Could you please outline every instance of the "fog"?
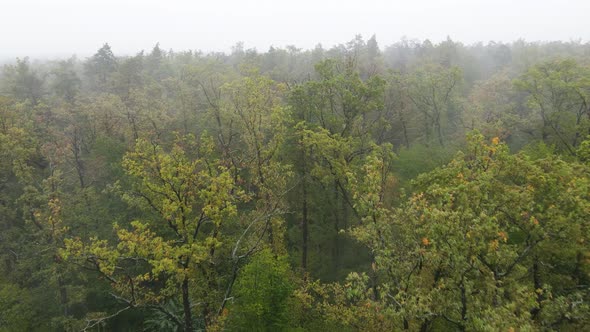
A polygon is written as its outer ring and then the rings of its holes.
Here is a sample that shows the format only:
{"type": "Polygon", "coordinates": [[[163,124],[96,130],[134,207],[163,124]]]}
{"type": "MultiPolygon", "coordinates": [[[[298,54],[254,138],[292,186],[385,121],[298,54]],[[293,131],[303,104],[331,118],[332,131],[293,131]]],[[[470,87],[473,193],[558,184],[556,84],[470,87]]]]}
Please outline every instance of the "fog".
{"type": "Polygon", "coordinates": [[[265,51],[272,45],[281,47],[292,45],[302,48],[311,48],[320,42],[325,48],[350,40],[357,34],[368,37],[375,33],[381,45],[391,44],[403,37],[439,41],[449,36],[453,39],[465,43],[496,41],[508,42],[523,38],[529,41],[568,40],[581,40],[585,42],[590,39],[590,26],[586,20],[590,9],[590,0],[525,0],[515,1],[501,0],[487,1],[459,0],[447,1],[425,0],[401,1],[372,0],[362,1],[314,1],[310,0],[290,1],[256,1],[222,0],[218,1],[88,0],[2,0],[0,12],[0,58],[21,56],[44,57],[59,57],[74,54],[81,56],[90,55],[105,42],[109,42],[116,54],[132,54],[144,49],[149,49],[158,41],[163,48],[178,50],[228,51],[237,42],[243,42],[245,47],[265,51]]]}

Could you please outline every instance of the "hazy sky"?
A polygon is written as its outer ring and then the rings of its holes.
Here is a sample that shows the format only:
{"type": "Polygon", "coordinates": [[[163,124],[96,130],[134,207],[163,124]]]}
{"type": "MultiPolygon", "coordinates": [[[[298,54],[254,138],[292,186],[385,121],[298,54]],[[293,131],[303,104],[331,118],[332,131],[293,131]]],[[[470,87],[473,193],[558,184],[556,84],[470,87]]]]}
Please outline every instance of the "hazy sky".
{"type": "Polygon", "coordinates": [[[108,42],[116,54],[133,54],[143,49],[149,50],[158,41],[163,48],[176,50],[199,49],[205,51],[227,51],[238,41],[244,42],[245,47],[266,51],[270,45],[280,46],[293,45],[303,48],[311,48],[320,43],[327,47],[352,40],[357,33],[367,38],[376,33],[380,46],[389,45],[404,36],[410,39],[430,39],[437,42],[449,35],[452,39],[466,43],[496,41],[511,41],[521,38],[531,41],[563,40],[580,39],[585,42],[590,41],[590,0],[388,0],[287,0],[212,0],[206,1],[190,0],[0,0],[0,57],[31,56],[63,56],[75,53],[84,56],[94,53],[103,43],[108,42]]]}

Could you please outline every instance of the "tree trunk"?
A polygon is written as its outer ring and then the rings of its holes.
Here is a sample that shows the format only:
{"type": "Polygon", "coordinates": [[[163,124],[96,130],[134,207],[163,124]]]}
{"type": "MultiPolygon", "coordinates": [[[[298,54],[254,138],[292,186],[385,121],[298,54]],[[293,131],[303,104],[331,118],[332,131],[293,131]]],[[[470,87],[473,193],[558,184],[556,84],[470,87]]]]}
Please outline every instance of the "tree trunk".
{"type": "Polygon", "coordinates": [[[439,143],[441,146],[444,146],[442,131],[441,125],[440,122],[440,114],[437,114],[436,120],[435,124],[439,143]]]}
{"type": "Polygon", "coordinates": [[[532,317],[535,319],[537,316],[541,309],[541,305],[544,297],[543,296],[542,292],[537,292],[537,290],[542,290],[542,283],[541,279],[539,262],[537,257],[533,257],[533,261],[532,271],[534,288],[537,293],[537,297],[536,300],[537,304],[537,308],[535,308],[531,310],[532,317]]]}
{"type": "MultiPolygon", "coordinates": [[[[402,129],[403,133],[404,141],[406,148],[409,148],[409,142],[407,130],[407,125],[405,120],[403,116],[403,112],[401,108],[398,112],[401,125],[402,125],[402,129]]],[[[404,106],[406,104],[402,104],[402,109],[404,106]]]]}
{"type": "Polygon", "coordinates": [[[68,307],[68,298],[66,285],[61,275],[58,275],[57,279],[60,295],[60,299],[63,309],[63,314],[66,318],[69,314],[68,307]]]}
{"type": "Polygon", "coordinates": [[[340,238],[339,234],[340,224],[340,211],[338,189],[338,185],[335,179],[333,188],[334,194],[334,202],[333,206],[334,212],[334,229],[333,248],[332,252],[333,256],[333,261],[334,274],[336,277],[340,269],[340,238]]]}
{"type": "Polygon", "coordinates": [[[183,302],[184,320],[184,331],[187,332],[191,332],[193,331],[192,320],[192,315],[189,294],[188,278],[186,275],[182,283],[182,298],[183,302]]]}
{"type": "Polygon", "coordinates": [[[302,194],[303,198],[302,211],[302,261],[301,261],[304,278],[307,271],[308,259],[308,241],[309,237],[308,228],[308,217],[307,194],[307,171],[306,164],[305,151],[303,151],[302,156],[303,169],[302,188],[302,194]]]}

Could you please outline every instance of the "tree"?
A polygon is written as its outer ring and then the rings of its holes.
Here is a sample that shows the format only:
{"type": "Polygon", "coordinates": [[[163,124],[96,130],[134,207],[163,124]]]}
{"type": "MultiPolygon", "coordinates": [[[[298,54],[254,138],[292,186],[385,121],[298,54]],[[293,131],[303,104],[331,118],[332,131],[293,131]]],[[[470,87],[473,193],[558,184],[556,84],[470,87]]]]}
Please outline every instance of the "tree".
{"type": "Polygon", "coordinates": [[[145,65],[147,74],[151,77],[157,82],[161,82],[167,77],[171,76],[171,69],[167,66],[166,57],[167,56],[166,52],[161,49],[158,42],[152,49],[150,53],[146,57],[145,65]]]}
{"type": "Polygon", "coordinates": [[[588,188],[588,169],[579,164],[569,164],[555,156],[534,161],[522,154],[510,155],[506,146],[495,138],[487,145],[480,134],[471,135],[468,152],[461,153],[447,166],[420,176],[416,181],[417,191],[398,208],[389,208],[378,193],[385,193],[387,172],[383,172],[384,158],[373,157],[367,164],[366,176],[355,188],[358,208],[364,223],[353,231],[354,236],[369,246],[375,255],[376,267],[382,281],[377,288],[379,301],[391,307],[390,319],[397,320],[398,328],[422,329],[455,327],[461,330],[506,329],[516,326],[534,328],[583,326],[587,324],[587,312],[590,307],[584,304],[589,295],[586,284],[590,267],[584,258],[589,249],[584,240],[589,231],[586,220],[590,199],[588,188]]]}
{"type": "Polygon", "coordinates": [[[125,304],[124,310],[136,307],[146,307],[161,311],[181,329],[192,332],[196,323],[194,317],[195,307],[200,309],[199,320],[206,325],[212,324],[215,314],[210,307],[221,300],[215,281],[220,268],[215,262],[219,260],[219,254],[228,250],[222,231],[230,223],[235,223],[236,205],[242,193],[235,185],[229,172],[213,159],[207,159],[212,152],[210,141],[204,137],[199,146],[192,145],[192,138],[178,138],[168,153],[161,145],[144,140],[138,140],[135,149],[127,154],[123,163],[126,171],[133,179],[133,191],[126,193],[124,197],[129,203],[154,212],[153,218],[132,221],[130,229],[123,225],[115,224],[114,229],[117,235],[117,246],[113,247],[105,240],[94,237],[87,243],[78,238],[66,240],[66,249],[62,254],[97,270],[113,287],[114,296],[125,304]],[[183,308],[183,318],[167,311],[164,303],[179,298],[183,308]]]}
{"type": "Polygon", "coordinates": [[[35,107],[40,101],[44,93],[43,87],[44,83],[44,79],[34,70],[31,69],[28,57],[23,58],[25,59],[17,59],[16,65],[6,65],[3,70],[6,77],[7,88],[13,97],[22,101],[28,100],[35,107]]]}
{"type": "Polygon", "coordinates": [[[518,117],[516,93],[512,90],[511,80],[507,72],[501,72],[494,75],[488,80],[476,83],[469,96],[469,102],[472,107],[464,113],[463,121],[465,127],[471,130],[478,130],[483,133],[486,137],[501,137],[504,139],[515,138],[524,125],[518,117]]]}
{"type": "MultiPolygon", "coordinates": [[[[243,142],[239,145],[235,144],[236,149],[234,153],[226,154],[226,162],[236,170],[236,165],[240,165],[240,173],[256,205],[250,218],[254,220],[264,216],[264,228],[268,234],[270,243],[277,254],[282,254],[284,250],[284,245],[281,233],[283,221],[280,215],[285,209],[284,196],[288,190],[287,183],[291,172],[290,167],[280,162],[279,155],[284,139],[288,114],[279,101],[284,90],[284,86],[258,74],[254,74],[221,87],[227,98],[226,103],[222,104],[224,115],[229,122],[221,126],[227,126],[230,131],[235,130],[236,138],[243,142]]],[[[229,140],[238,141],[230,136],[229,140]]],[[[235,172],[234,177],[239,175],[235,172]]]]}
{"type": "Polygon", "coordinates": [[[6,332],[20,330],[31,330],[34,317],[32,295],[24,289],[15,284],[7,283],[3,280],[0,280],[0,314],[3,318],[0,322],[0,331],[6,332]]]}
{"type": "Polygon", "coordinates": [[[558,144],[561,148],[574,156],[575,150],[583,138],[585,133],[590,133],[590,99],[589,95],[590,83],[586,77],[588,69],[577,64],[575,60],[566,59],[544,62],[531,67],[515,82],[515,86],[529,95],[528,106],[534,111],[534,115],[533,130],[540,130],[541,139],[546,142],[558,144]]]}
{"type": "Polygon", "coordinates": [[[91,83],[91,88],[97,89],[98,91],[105,92],[107,91],[107,81],[109,77],[117,68],[117,61],[108,43],[105,43],[93,56],[89,58],[85,64],[85,72],[91,83]]]}
{"type": "Polygon", "coordinates": [[[379,56],[380,52],[378,44],[375,35],[372,35],[370,39],[367,42],[367,49],[369,61],[374,64],[375,60],[379,56]]]}
{"type": "Polygon", "coordinates": [[[459,108],[457,102],[457,92],[462,81],[462,75],[460,69],[456,67],[445,68],[438,65],[429,64],[419,68],[408,76],[407,81],[409,89],[409,97],[414,104],[423,116],[424,120],[423,124],[427,142],[435,138],[442,147],[446,138],[459,118],[459,108]]]}
{"type": "Polygon", "coordinates": [[[415,121],[414,118],[416,113],[412,103],[409,97],[409,93],[405,76],[398,72],[393,72],[388,76],[387,85],[385,96],[385,107],[386,117],[391,120],[388,126],[383,126],[383,132],[382,136],[388,136],[389,142],[397,142],[401,141],[400,145],[410,148],[410,139],[412,131],[412,125],[415,121]],[[398,137],[397,133],[401,133],[401,137],[398,137]],[[394,135],[396,137],[390,137],[394,135]]]}
{"type": "Polygon", "coordinates": [[[379,136],[379,128],[384,122],[382,116],[385,81],[378,76],[373,76],[363,81],[354,63],[326,60],[316,65],[318,80],[304,83],[292,90],[290,97],[290,102],[297,124],[291,140],[297,144],[294,161],[299,181],[299,192],[304,195],[296,197],[296,207],[301,213],[301,241],[302,263],[305,272],[308,263],[309,247],[313,245],[309,236],[309,220],[324,221],[316,223],[313,227],[320,236],[317,240],[330,250],[332,256],[317,255],[314,264],[322,276],[330,278],[344,273],[342,266],[346,251],[355,250],[353,243],[347,242],[339,233],[354,218],[347,186],[347,167],[358,162],[372,147],[373,136],[379,136]],[[318,211],[317,215],[311,214],[313,210],[318,211]],[[306,194],[313,191],[315,196],[306,194]]]}
{"type": "Polygon", "coordinates": [[[249,263],[242,269],[240,277],[235,287],[236,302],[230,307],[229,326],[233,329],[247,331],[257,330],[270,331],[282,330],[288,328],[292,320],[290,316],[291,303],[290,298],[295,288],[291,279],[287,256],[275,257],[271,250],[266,249],[254,255],[249,263]]]}
{"type": "Polygon", "coordinates": [[[3,216],[0,226],[3,234],[1,249],[3,263],[0,267],[2,275],[0,288],[5,296],[0,315],[8,320],[0,322],[0,330],[7,324],[9,330],[26,328],[33,329],[66,328],[76,323],[71,310],[73,305],[79,305],[79,300],[84,292],[72,287],[77,276],[60,258],[58,252],[69,229],[69,225],[63,216],[63,175],[50,160],[56,155],[46,156],[46,151],[32,130],[31,123],[16,114],[9,114],[15,111],[8,102],[4,106],[9,106],[0,113],[4,121],[0,133],[0,168],[2,175],[0,179],[0,211],[3,216]],[[27,322],[16,323],[13,310],[5,305],[23,309],[22,317],[27,318],[27,322]]]}
{"type": "Polygon", "coordinates": [[[52,72],[53,78],[52,88],[58,96],[69,102],[72,103],[79,92],[82,83],[74,68],[77,59],[73,57],[67,60],[60,61],[57,66],[52,72]]]}
{"type": "Polygon", "coordinates": [[[115,90],[119,96],[124,99],[128,99],[131,92],[135,89],[139,89],[143,86],[143,82],[142,72],[144,64],[144,57],[143,53],[140,53],[135,56],[128,58],[121,62],[117,68],[117,72],[113,74],[115,90]]]}

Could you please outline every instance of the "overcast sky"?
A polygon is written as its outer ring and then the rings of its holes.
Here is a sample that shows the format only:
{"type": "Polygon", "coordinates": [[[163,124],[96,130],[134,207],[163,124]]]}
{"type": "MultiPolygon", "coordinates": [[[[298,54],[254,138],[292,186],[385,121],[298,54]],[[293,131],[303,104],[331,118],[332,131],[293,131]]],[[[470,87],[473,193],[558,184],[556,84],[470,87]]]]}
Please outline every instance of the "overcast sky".
{"type": "Polygon", "coordinates": [[[375,33],[381,46],[389,45],[405,36],[410,39],[429,39],[435,42],[445,39],[447,35],[455,40],[467,43],[495,41],[513,41],[522,37],[528,41],[573,40],[581,39],[584,43],[590,40],[590,0],[388,0],[265,0],[261,1],[247,0],[162,0],[0,0],[0,57],[45,56],[90,55],[106,42],[111,45],[115,54],[133,54],[143,49],[150,50],[157,41],[164,48],[178,50],[228,51],[237,42],[242,41],[246,47],[265,51],[272,45],[281,47],[292,45],[303,48],[312,48],[320,42],[325,48],[349,41],[358,33],[367,38],[375,33]]]}

